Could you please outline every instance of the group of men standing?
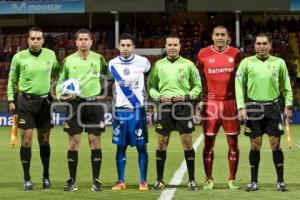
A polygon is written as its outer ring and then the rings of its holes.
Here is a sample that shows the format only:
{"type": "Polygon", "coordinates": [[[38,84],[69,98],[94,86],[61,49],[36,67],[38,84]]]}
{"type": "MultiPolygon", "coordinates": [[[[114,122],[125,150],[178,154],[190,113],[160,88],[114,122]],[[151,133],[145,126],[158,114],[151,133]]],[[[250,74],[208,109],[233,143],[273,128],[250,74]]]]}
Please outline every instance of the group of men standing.
{"type": "Polygon", "coordinates": [[[24,173],[24,190],[32,190],[33,186],[29,172],[31,156],[32,132],[36,127],[40,149],[40,154],[44,169],[42,181],[43,188],[50,188],[49,169],[50,152],[49,135],[52,127],[50,113],[50,93],[51,75],[59,73],[56,89],[56,97],[59,101],[68,102],[67,116],[71,116],[64,122],[64,131],[68,133],[69,145],[67,156],[70,176],[66,183],[65,191],[77,191],[76,175],[78,160],[78,151],[83,131],[87,132],[91,151],[92,175],[92,191],[102,191],[102,186],[99,179],[102,158],[101,143],[101,133],[105,131],[104,116],[104,108],[98,103],[101,91],[100,75],[109,72],[115,81],[114,90],[113,129],[112,142],[117,145],[116,160],[118,179],[112,190],[126,190],[125,172],[126,160],[126,150],[128,145],[136,147],[138,154],[138,162],[140,170],[139,191],[148,190],[147,178],[148,156],[147,148],[148,136],[145,111],[145,102],[146,92],[144,74],[150,72],[147,83],[148,94],[157,104],[158,119],[156,125],[157,138],[156,161],[157,181],[153,187],[154,191],[165,188],[163,176],[170,135],[171,131],[178,131],[183,148],[189,177],[188,189],[192,191],[198,189],[194,174],[195,168],[195,153],[192,142],[192,133],[195,129],[193,118],[195,103],[202,95],[200,106],[204,135],[203,162],[206,179],[202,189],[213,189],[214,185],[212,173],[214,154],[213,150],[217,133],[222,125],[227,136],[229,169],[228,186],[232,191],[240,188],[236,180],[236,175],[239,159],[238,136],[240,132],[240,121],[246,121],[245,134],[250,137],[251,147],[249,158],[251,173],[251,181],[246,187],[246,191],[258,190],[258,168],[263,134],[268,133],[273,155],[273,159],[277,174],[277,189],[282,192],[287,190],[283,177],[283,154],[280,147],[280,137],[283,133],[281,111],[277,101],[281,91],[285,101],[284,118],[291,118],[292,95],[290,82],[286,66],[282,59],[270,55],[271,42],[267,35],[261,33],[256,37],[255,44],[256,55],[242,59],[242,55],[238,49],[228,45],[229,35],[226,27],[218,25],[212,31],[213,44],[199,51],[196,64],[180,55],[181,42],[177,36],[167,36],[165,46],[166,56],[155,63],[151,70],[148,59],[134,53],[134,38],[129,34],[122,34],[119,41],[120,55],[106,63],[104,57],[90,50],[92,45],[91,31],[80,29],[76,34],[77,51],[65,58],[62,64],[58,67],[54,52],[42,47],[44,41],[42,31],[35,27],[28,30],[28,49],[19,52],[13,57],[8,85],[8,94],[9,108],[12,113],[18,112],[18,126],[21,131],[21,143],[20,156],[24,173]],[[61,93],[61,85],[67,79],[75,79],[79,81],[80,95],[65,95],[61,93]],[[18,89],[18,100],[15,94],[18,89]]]}

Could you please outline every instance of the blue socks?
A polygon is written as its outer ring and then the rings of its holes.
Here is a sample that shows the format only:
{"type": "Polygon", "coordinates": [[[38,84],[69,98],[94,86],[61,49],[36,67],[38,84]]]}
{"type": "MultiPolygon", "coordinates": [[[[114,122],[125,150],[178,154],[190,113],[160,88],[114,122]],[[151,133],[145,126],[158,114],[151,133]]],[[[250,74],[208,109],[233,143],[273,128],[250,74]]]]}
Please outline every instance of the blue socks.
{"type": "MultiPolygon", "coordinates": [[[[126,152],[127,146],[123,146],[117,145],[116,160],[117,169],[118,175],[118,181],[121,181],[125,182],[125,175],[126,157],[126,152]]],[[[138,160],[140,171],[140,181],[146,181],[147,179],[148,160],[148,157],[147,146],[145,145],[141,146],[137,146],[138,156],[138,160]]]]}
{"type": "Polygon", "coordinates": [[[141,146],[137,146],[137,150],[139,154],[138,156],[138,160],[140,171],[140,181],[146,181],[147,177],[148,161],[148,157],[147,146],[145,145],[141,146]]]}
{"type": "Polygon", "coordinates": [[[125,182],[125,174],[126,158],[126,152],[127,146],[123,146],[117,145],[116,160],[117,169],[118,173],[118,180],[121,181],[125,182]]]}

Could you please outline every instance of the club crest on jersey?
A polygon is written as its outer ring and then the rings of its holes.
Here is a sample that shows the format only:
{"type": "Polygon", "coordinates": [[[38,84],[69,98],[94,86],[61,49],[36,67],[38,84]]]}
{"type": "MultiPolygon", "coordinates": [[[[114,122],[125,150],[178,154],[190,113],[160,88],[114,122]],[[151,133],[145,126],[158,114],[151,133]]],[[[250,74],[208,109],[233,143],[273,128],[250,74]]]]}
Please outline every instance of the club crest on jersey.
{"type": "Polygon", "coordinates": [[[124,76],[125,75],[129,75],[130,74],[130,70],[127,68],[126,67],[123,71],[124,76]]]}
{"type": "Polygon", "coordinates": [[[228,60],[229,63],[233,63],[234,61],[235,60],[231,57],[229,57],[228,60]]]}

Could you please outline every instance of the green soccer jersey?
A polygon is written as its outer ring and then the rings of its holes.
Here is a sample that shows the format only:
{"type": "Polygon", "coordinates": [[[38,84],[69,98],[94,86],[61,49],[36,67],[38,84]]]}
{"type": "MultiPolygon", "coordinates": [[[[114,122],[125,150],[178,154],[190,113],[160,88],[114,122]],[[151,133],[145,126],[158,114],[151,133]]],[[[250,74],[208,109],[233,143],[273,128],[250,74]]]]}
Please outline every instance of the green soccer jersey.
{"type": "Polygon", "coordinates": [[[270,56],[267,60],[263,61],[254,56],[243,59],[239,66],[238,70],[236,74],[235,87],[237,104],[238,108],[245,108],[245,97],[257,101],[268,101],[276,99],[280,94],[282,90],[285,101],[285,106],[289,106],[292,105],[292,91],[289,77],[286,65],[283,59],[274,56],[270,56]]]}
{"type": "Polygon", "coordinates": [[[79,56],[77,52],[74,53],[65,58],[61,67],[61,70],[56,88],[56,95],[58,99],[61,95],[61,84],[66,80],[71,78],[75,79],[79,81],[80,89],[80,97],[85,98],[99,95],[101,91],[100,82],[100,74],[106,74],[107,70],[107,63],[102,55],[94,52],[90,51],[88,57],[85,59],[79,56]]]}
{"type": "Polygon", "coordinates": [[[159,100],[161,96],[171,97],[188,95],[192,99],[196,99],[200,93],[202,88],[201,81],[198,70],[193,63],[189,60],[181,57],[174,62],[170,62],[166,57],[156,62],[152,70],[151,71],[150,76],[148,80],[148,91],[150,95],[153,99],[159,100]]]}
{"type": "Polygon", "coordinates": [[[50,92],[51,77],[51,73],[57,71],[58,66],[55,54],[53,51],[42,47],[41,53],[37,56],[32,55],[29,50],[30,49],[23,50],[14,55],[11,63],[11,67],[9,75],[8,85],[7,89],[8,101],[14,101],[14,94],[17,87],[20,92],[27,93],[37,95],[44,95],[50,92]]]}

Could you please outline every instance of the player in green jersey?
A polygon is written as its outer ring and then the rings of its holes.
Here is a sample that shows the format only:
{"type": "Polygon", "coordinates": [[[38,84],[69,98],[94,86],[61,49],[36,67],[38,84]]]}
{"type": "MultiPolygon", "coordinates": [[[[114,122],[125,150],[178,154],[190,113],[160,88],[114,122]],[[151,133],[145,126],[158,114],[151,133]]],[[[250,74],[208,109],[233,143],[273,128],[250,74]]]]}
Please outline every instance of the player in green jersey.
{"type": "Polygon", "coordinates": [[[70,178],[67,181],[65,191],[77,191],[76,178],[78,159],[78,151],[81,139],[81,132],[86,131],[88,135],[91,152],[92,176],[92,191],[101,191],[102,189],[99,179],[102,158],[101,143],[100,139],[101,133],[105,131],[104,116],[104,112],[103,108],[99,103],[97,99],[101,92],[100,81],[100,74],[107,72],[107,64],[103,56],[90,50],[92,43],[92,36],[90,31],[85,29],[80,29],[76,34],[76,41],[77,51],[65,58],[62,65],[58,83],[56,89],[57,98],[70,103],[67,109],[67,116],[70,116],[70,119],[66,120],[64,124],[64,131],[68,133],[69,139],[69,146],[67,155],[70,178]],[[61,84],[66,80],[71,78],[78,80],[80,87],[80,94],[77,96],[65,96],[61,94],[61,84]]]}
{"type": "Polygon", "coordinates": [[[282,134],[284,134],[283,127],[283,122],[279,105],[278,104],[278,97],[282,91],[285,102],[284,118],[289,119],[292,115],[291,107],[292,105],[292,93],[290,81],[286,65],[283,59],[270,55],[271,45],[268,35],[260,34],[256,37],[255,46],[256,55],[243,59],[237,71],[235,85],[237,104],[239,111],[239,118],[242,120],[246,120],[245,135],[250,136],[251,150],[250,148],[249,158],[251,174],[251,181],[246,187],[246,191],[252,191],[259,190],[258,177],[258,170],[260,158],[260,151],[262,143],[262,137],[264,133],[268,133],[270,145],[273,153],[273,160],[277,174],[277,189],[280,191],[286,191],[287,189],[283,176],[284,164],[284,158],[283,153],[280,147],[280,139],[282,134]]]}
{"type": "Polygon", "coordinates": [[[15,54],[12,60],[8,83],[8,92],[7,92],[10,112],[18,114],[18,127],[21,133],[21,139],[20,158],[22,163],[24,175],[24,190],[32,190],[33,186],[30,175],[31,148],[32,144],[32,137],[33,129],[37,127],[37,133],[40,150],[40,155],[44,170],[43,174],[42,183],[43,188],[47,189],[51,187],[49,176],[49,170],[50,150],[49,139],[50,129],[54,126],[51,122],[50,107],[49,95],[51,79],[51,74],[57,70],[57,60],[54,52],[48,49],[42,47],[44,40],[42,30],[36,27],[33,27],[28,30],[28,49],[19,52],[15,54]],[[16,88],[18,88],[20,99],[15,99],[16,88]]]}
{"type": "Polygon", "coordinates": [[[188,186],[189,190],[197,190],[198,188],[195,181],[194,172],[195,152],[192,145],[192,132],[195,130],[192,116],[193,112],[193,108],[189,102],[189,101],[197,98],[202,89],[200,77],[197,69],[192,62],[180,56],[180,39],[177,37],[167,37],[165,46],[167,55],[165,58],[157,61],[151,71],[148,83],[148,90],[151,97],[159,102],[158,113],[158,121],[156,125],[156,129],[158,140],[156,155],[157,182],[154,186],[154,190],[164,189],[165,185],[163,181],[163,175],[166,156],[166,152],[169,141],[170,133],[175,130],[179,132],[184,151],[189,177],[189,181],[188,186]]]}

